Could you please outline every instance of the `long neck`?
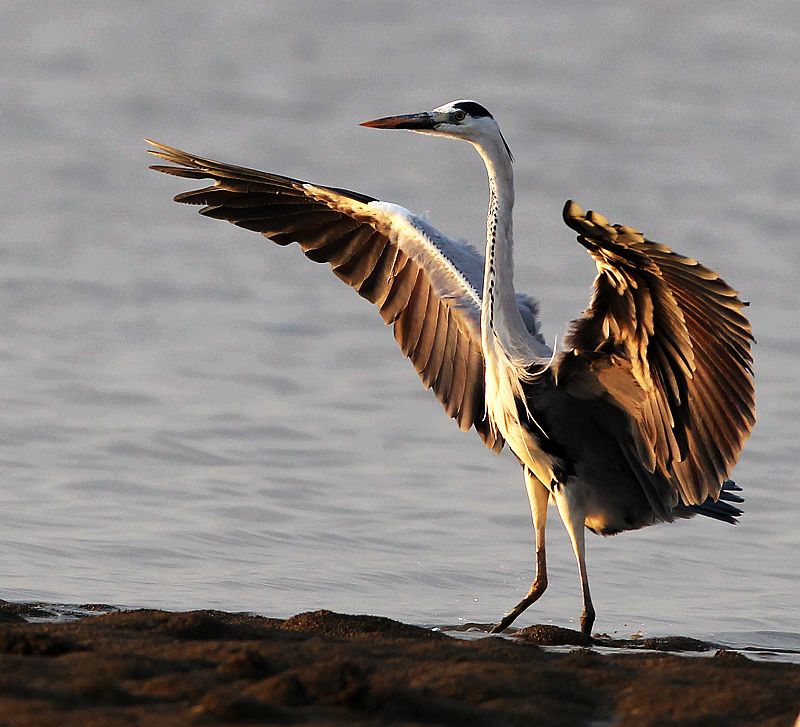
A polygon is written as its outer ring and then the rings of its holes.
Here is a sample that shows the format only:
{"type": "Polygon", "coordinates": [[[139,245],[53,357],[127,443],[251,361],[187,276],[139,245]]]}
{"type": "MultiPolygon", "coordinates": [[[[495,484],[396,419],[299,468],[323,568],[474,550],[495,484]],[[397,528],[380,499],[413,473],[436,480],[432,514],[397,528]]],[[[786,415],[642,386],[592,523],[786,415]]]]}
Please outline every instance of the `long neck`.
{"type": "Polygon", "coordinates": [[[473,143],[484,161],[489,179],[489,204],[487,220],[487,235],[481,321],[483,345],[485,353],[499,344],[512,359],[524,358],[531,353],[531,336],[524,324],[519,310],[514,287],[513,238],[512,217],[514,201],[514,185],[512,162],[500,137],[479,143],[473,143]]]}

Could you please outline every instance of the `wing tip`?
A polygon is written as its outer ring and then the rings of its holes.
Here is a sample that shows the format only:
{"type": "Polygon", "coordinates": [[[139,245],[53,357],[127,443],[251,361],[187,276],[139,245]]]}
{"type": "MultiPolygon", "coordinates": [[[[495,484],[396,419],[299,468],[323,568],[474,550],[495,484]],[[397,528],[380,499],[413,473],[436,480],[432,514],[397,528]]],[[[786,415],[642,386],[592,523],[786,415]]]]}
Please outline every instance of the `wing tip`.
{"type": "Polygon", "coordinates": [[[588,241],[594,239],[601,239],[607,242],[616,240],[618,231],[605,216],[593,210],[586,211],[573,200],[568,199],[563,209],[562,216],[565,224],[579,234],[579,241],[586,246],[588,241]]]}
{"type": "Polygon", "coordinates": [[[562,212],[562,216],[566,224],[573,229],[577,229],[574,224],[579,220],[585,219],[585,212],[573,199],[568,199],[565,204],[562,212]]]}

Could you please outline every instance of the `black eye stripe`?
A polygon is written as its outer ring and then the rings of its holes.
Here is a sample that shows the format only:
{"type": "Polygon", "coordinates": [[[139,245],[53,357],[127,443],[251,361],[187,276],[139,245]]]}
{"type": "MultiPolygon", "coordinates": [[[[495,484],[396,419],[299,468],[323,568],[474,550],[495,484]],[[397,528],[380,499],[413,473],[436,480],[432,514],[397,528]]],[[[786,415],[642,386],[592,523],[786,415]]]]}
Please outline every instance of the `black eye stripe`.
{"type": "Polygon", "coordinates": [[[472,101],[463,101],[454,105],[454,107],[452,108],[461,110],[475,118],[484,117],[493,118],[491,113],[479,103],[472,101]]]}

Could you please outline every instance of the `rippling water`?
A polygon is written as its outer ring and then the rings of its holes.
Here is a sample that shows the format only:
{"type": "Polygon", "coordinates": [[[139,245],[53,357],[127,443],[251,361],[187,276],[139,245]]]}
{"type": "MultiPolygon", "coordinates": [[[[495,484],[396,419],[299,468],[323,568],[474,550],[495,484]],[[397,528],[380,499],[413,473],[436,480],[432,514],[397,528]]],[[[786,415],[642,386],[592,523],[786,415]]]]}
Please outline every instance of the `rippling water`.
{"type": "MultiPolygon", "coordinates": [[[[532,572],[532,536],[520,472],[509,454],[497,458],[454,427],[402,357],[372,307],[297,253],[169,202],[185,185],[146,171],[145,135],[207,155],[363,191],[424,211],[448,233],[481,241],[486,190],[480,162],[465,144],[359,129],[355,122],[390,113],[423,110],[453,98],[475,97],[493,109],[517,158],[517,284],[542,300],[544,329],[551,342],[586,302],[594,266],[559,220],[564,199],[571,197],[717,268],[752,303],[760,422],[735,473],[747,496],[746,516],[737,528],[700,520],[587,542],[598,629],[613,633],[677,633],[797,649],[797,490],[800,339],[796,325],[800,180],[797,105],[800,6],[794,1],[712,3],[503,4],[438,3],[429,9],[394,3],[126,3],[108,0],[59,4],[6,1],[0,12],[0,231],[0,366],[4,383],[0,413],[2,599],[64,602],[101,601],[127,606],[242,609],[280,616],[318,607],[382,614],[425,625],[494,620],[527,589],[532,572]]],[[[567,539],[553,510],[549,529],[550,591],[522,620],[573,625],[580,608],[579,585],[567,539]]]]}

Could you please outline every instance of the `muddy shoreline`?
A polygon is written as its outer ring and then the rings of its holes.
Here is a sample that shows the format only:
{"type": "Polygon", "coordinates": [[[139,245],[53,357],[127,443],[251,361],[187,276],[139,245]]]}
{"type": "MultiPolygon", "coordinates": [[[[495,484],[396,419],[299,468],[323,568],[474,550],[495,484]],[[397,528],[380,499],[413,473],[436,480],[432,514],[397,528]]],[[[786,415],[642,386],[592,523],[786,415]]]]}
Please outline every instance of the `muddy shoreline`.
{"type": "Polygon", "coordinates": [[[543,625],[523,629],[512,639],[493,638],[461,639],[380,617],[343,615],[325,611],[301,614],[285,620],[214,611],[172,612],[142,610],[111,613],[62,622],[29,623],[38,613],[28,605],[0,603],[0,726],[5,726],[293,724],[340,725],[588,725],[792,725],[800,706],[800,665],[758,661],[690,639],[616,643],[620,652],[592,650],[577,632],[543,625]],[[573,645],[556,653],[540,645],[573,645]],[[692,652],[694,656],[658,652],[692,652]]]}

